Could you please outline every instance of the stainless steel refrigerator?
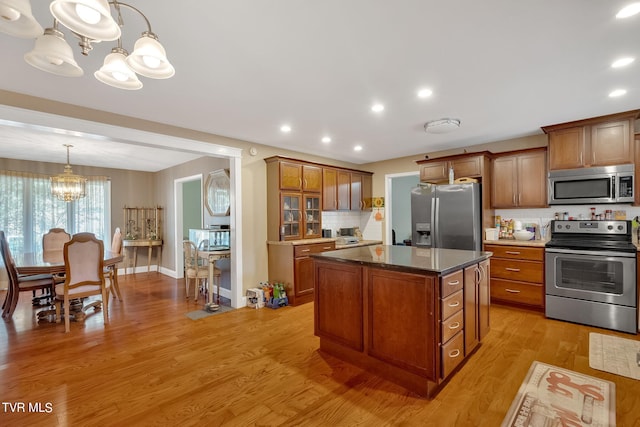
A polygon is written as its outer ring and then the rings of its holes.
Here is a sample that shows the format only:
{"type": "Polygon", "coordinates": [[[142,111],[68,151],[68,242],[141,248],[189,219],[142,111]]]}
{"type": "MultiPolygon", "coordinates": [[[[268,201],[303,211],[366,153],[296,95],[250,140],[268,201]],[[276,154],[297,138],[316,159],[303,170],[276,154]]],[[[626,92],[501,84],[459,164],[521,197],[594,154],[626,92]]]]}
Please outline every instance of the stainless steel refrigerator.
{"type": "Polygon", "coordinates": [[[411,196],[412,224],[412,245],[421,247],[474,250],[481,250],[482,240],[482,206],[479,183],[466,183],[464,184],[436,185],[422,185],[413,189],[411,196]]]}

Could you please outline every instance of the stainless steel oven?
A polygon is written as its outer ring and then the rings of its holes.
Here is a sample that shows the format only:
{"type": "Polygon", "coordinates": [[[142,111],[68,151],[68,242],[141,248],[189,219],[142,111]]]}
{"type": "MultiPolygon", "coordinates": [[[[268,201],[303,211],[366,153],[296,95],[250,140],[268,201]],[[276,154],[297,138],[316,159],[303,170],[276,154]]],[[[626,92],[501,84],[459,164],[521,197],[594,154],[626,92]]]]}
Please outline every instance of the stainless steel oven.
{"type": "Polygon", "coordinates": [[[631,242],[631,224],[627,221],[552,221],[552,237],[545,250],[545,278],[546,302],[545,313],[547,317],[600,327],[637,334],[637,321],[636,248],[631,242]]]}

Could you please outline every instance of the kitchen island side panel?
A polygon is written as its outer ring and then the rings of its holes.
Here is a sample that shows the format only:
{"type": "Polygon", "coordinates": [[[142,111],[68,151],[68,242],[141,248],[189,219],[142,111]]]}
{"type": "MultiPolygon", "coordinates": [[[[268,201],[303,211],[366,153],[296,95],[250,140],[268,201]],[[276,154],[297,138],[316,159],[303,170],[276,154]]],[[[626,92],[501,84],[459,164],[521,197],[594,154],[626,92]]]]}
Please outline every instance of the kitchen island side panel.
{"type": "Polygon", "coordinates": [[[363,351],[364,340],[363,327],[363,275],[361,266],[352,264],[319,262],[315,263],[315,303],[314,307],[315,325],[315,335],[330,339],[359,352],[363,351]]]}
{"type": "Polygon", "coordinates": [[[436,334],[437,276],[402,273],[367,267],[367,332],[368,355],[397,366],[433,381],[437,381],[436,360],[436,344],[439,340],[436,334]]]}

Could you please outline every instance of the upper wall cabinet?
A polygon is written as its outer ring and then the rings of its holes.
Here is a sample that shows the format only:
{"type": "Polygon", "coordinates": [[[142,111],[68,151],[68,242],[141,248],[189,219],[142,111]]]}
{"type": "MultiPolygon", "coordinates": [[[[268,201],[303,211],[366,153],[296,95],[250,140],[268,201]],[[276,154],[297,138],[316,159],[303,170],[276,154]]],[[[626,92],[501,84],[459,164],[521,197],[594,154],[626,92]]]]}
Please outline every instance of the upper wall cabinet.
{"type": "Polygon", "coordinates": [[[449,169],[453,167],[454,173],[454,179],[465,177],[478,178],[482,178],[484,170],[484,162],[488,153],[475,153],[471,154],[465,154],[431,160],[422,160],[417,162],[420,166],[420,182],[438,183],[447,182],[449,177],[449,169]]]}
{"type": "Polygon", "coordinates": [[[302,164],[297,162],[285,161],[280,161],[280,190],[297,190],[319,192],[322,190],[322,168],[317,166],[302,164]]]}
{"type": "Polygon", "coordinates": [[[267,237],[269,241],[292,240],[321,237],[322,219],[321,211],[348,210],[364,210],[371,209],[372,191],[372,173],[335,167],[279,156],[264,158],[267,165],[267,237]]]}
{"type": "Polygon", "coordinates": [[[543,131],[549,135],[548,152],[548,157],[549,170],[570,169],[588,167],[634,163],[634,123],[639,114],[640,110],[636,110],[616,114],[549,126],[542,127],[543,131]]]}
{"type": "Polygon", "coordinates": [[[544,148],[505,153],[501,153],[492,160],[492,169],[491,202],[493,208],[538,208],[547,206],[547,198],[546,189],[547,185],[546,160],[546,152],[544,148]]]}

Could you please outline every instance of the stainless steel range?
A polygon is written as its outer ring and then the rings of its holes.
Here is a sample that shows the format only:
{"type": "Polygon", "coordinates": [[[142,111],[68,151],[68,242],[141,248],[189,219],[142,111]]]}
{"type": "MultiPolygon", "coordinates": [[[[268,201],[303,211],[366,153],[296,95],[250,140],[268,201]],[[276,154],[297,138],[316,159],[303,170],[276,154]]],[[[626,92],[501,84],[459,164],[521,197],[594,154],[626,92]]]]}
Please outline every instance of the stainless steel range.
{"type": "Polygon", "coordinates": [[[632,242],[631,221],[551,221],[551,239],[545,247],[545,272],[546,304],[545,313],[546,317],[636,334],[638,329],[636,273],[636,247],[632,242]]]}

